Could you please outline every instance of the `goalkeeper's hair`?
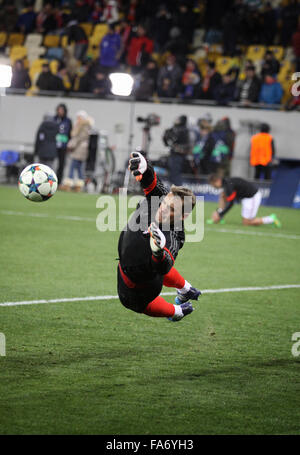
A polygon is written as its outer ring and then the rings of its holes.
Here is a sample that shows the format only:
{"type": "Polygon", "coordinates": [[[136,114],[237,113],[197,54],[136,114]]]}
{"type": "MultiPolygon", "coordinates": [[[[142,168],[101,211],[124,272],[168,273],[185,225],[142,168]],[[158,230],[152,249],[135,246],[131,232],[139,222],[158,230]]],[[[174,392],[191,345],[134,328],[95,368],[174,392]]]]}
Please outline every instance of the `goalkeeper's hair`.
{"type": "Polygon", "coordinates": [[[191,204],[190,206],[192,211],[196,203],[196,197],[194,193],[189,189],[185,187],[172,185],[170,189],[170,192],[175,196],[180,197],[183,203],[182,207],[182,211],[183,215],[187,213],[184,206],[185,198],[189,197],[190,199],[191,197],[191,204]]]}

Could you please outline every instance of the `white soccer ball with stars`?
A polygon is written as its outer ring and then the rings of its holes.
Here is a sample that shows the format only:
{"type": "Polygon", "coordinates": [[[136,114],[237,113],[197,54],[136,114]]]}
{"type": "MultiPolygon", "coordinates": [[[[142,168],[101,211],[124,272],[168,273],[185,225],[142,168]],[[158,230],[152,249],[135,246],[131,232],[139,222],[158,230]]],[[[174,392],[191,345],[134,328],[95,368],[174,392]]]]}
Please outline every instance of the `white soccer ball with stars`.
{"type": "Polygon", "coordinates": [[[34,163],[29,165],[21,172],[18,183],[19,189],[22,194],[28,199],[34,202],[42,202],[52,197],[55,193],[57,189],[58,183],[57,177],[55,173],[49,166],[42,164],[38,163],[34,163]]]}

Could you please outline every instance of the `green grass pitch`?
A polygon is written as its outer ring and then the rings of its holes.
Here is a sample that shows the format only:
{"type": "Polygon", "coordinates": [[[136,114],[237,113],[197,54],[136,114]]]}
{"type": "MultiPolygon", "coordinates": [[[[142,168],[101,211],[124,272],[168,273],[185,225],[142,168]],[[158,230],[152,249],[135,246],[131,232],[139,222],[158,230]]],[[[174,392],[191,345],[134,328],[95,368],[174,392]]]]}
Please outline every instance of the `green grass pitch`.
{"type": "MultiPolygon", "coordinates": [[[[117,299],[52,303],[14,306],[0,306],[0,331],[6,336],[6,356],[0,356],[0,434],[130,434],[134,435],[269,434],[300,434],[299,377],[300,358],[292,355],[292,334],[300,331],[300,289],[276,290],[203,294],[194,313],[178,323],[171,323],[164,319],[146,317],[125,309],[117,299]]],[[[15,187],[0,187],[0,303],[47,299],[116,295],[116,277],[118,232],[99,232],[96,228],[96,196],[85,194],[70,194],[58,192],[51,200],[41,204],[32,203],[24,199],[15,187]]],[[[283,222],[281,231],[269,226],[254,228],[241,226],[240,206],[235,206],[226,218],[226,226],[209,226],[201,243],[186,243],[176,262],[176,267],[193,285],[202,289],[210,289],[299,284],[300,211],[261,207],[258,214],[265,215],[275,211],[283,222]],[[273,235],[248,235],[247,232],[269,234],[273,235]],[[245,233],[234,233],[238,229],[245,233]]],[[[205,208],[207,218],[215,205],[206,203],[205,208]]]]}

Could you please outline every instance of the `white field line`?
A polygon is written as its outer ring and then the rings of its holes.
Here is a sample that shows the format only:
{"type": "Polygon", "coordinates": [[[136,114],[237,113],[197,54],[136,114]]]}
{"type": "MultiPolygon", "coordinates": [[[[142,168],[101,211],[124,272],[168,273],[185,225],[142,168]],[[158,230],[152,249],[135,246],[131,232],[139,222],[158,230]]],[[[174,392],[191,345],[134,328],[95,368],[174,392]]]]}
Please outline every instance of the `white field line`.
{"type": "MultiPolygon", "coordinates": [[[[265,236],[266,237],[281,238],[295,240],[300,240],[300,235],[292,234],[273,233],[257,231],[253,227],[253,231],[238,229],[226,229],[217,227],[215,228],[206,227],[205,225],[205,232],[209,231],[219,233],[226,233],[240,235],[265,236]]],[[[45,213],[36,213],[13,211],[5,210],[1,210],[0,214],[10,216],[21,216],[41,218],[45,218],[60,219],[70,221],[79,221],[94,222],[96,225],[96,217],[94,218],[75,216],[61,215],[53,216],[49,214],[45,213]]]]}
{"type": "MultiPolygon", "coordinates": [[[[49,299],[25,301],[13,302],[6,302],[0,303],[0,306],[15,306],[28,305],[39,304],[54,303],[77,302],[91,301],[112,300],[117,300],[120,298],[116,295],[105,295],[101,296],[95,296],[81,297],[71,298],[49,299]]],[[[300,284],[289,284],[287,285],[277,285],[254,287],[242,287],[234,288],[212,289],[206,289],[202,291],[202,295],[208,294],[221,293],[235,292],[254,291],[265,291],[298,288],[300,289],[300,284]]],[[[174,292],[164,292],[159,295],[166,296],[172,296],[177,294],[174,292]]]]}

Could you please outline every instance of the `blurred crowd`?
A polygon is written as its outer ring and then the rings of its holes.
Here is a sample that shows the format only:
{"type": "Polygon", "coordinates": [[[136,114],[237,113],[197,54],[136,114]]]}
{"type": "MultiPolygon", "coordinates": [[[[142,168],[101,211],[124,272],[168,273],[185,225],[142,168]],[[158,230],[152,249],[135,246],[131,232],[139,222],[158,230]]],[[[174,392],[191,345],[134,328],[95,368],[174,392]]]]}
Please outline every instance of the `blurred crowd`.
{"type": "MultiPolygon", "coordinates": [[[[141,100],[153,97],[189,100],[211,100],[222,106],[235,101],[248,105],[259,103],[267,105],[276,105],[282,102],[283,88],[277,77],[281,65],[272,51],[268,49],[259,68],[249,59],[243,69],[245,76],[240,78],[240,66],[233,66],[224,74],[219,73],[214,60],[208,60],[201,68],[191,55],[197,48],[197,30],[203,30],[202,44],[209,46],[221,42],[223,46],[223,55],[240,58],[244,46],[254,44],[292,46],[294,55],[295,71],[300,69],[300,0],[276,0],[272,1],[254,0],[160,0],[64,0],[56,1],[26,0],[19,2],[0,0],[0,29],[7,32],[38,33],[45,35],[50,33],[67,36],[69,44],[73,43],[72,52],[66,47],[54,74],[50,64],[45,63],[39,76],[34,83],[39,90],[89,93],[98,97],[104,97],[110,94],[109,73],[116,70],[129,71],[135,76],[134,96],[141,100]],[[80,23],[108,24],[109,28],[99,45],[99,58],[93,58],[89,53],[89,39],[80,23]]],[[[22,60],[17,60],[14,66],[12,88],[28,89],[33,83],[22,60]]],[[[298,105],[298,100],[292,99],[287,107],[292,109],[298,105]]]]}

